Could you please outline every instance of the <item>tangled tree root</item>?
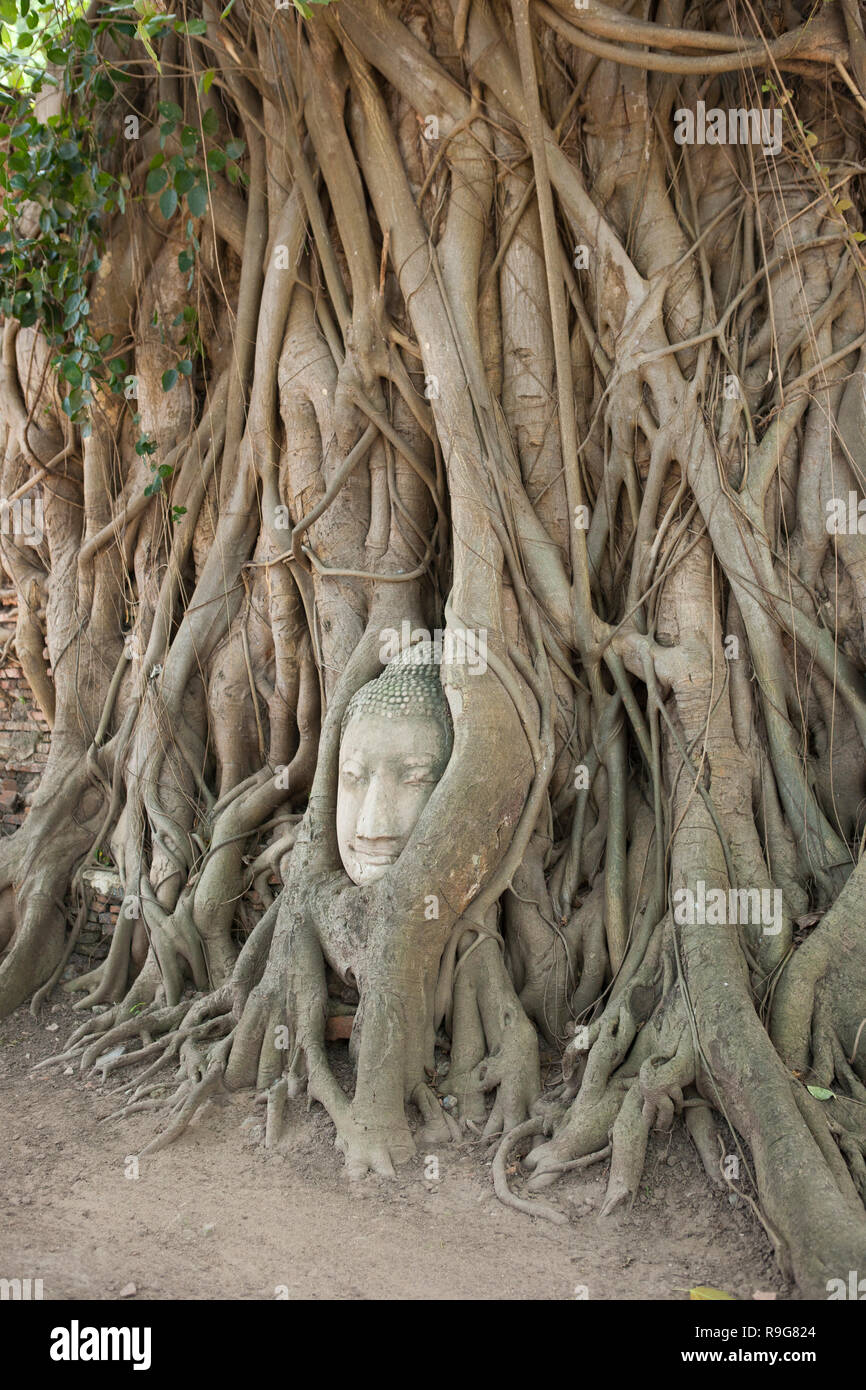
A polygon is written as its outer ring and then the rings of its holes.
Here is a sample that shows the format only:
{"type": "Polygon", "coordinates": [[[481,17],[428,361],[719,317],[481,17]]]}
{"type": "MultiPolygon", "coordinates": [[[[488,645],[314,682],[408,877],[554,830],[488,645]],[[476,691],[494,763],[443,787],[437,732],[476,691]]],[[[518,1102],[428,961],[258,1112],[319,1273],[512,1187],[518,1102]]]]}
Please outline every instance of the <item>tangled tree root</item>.
{"type": "MultiPolygon", "coordinates": [[[[528,1196],[609,1152],[606,1213],[634,1198],[650,1134],[683,1116],[708,1174],[718,1180],[716,1124],[726,1125],[783,1263],[810,1296],[861,1262],[866,1239],[866,937],[862,764],[866,733],[866,541],[856,526],[833,531],[826,506],[864,494],[863,38],[833,6],[786,0],[782,34],[748,6],[684,4],[671,16],[596,5],[360,0],[303,8],[246,0],[215,19],[210,0],[190,0],[199,23],[165,27],[166,63],[91,6],[88,55],[69,43],[74,78],[42,96],[90,151],[131,103],[142,123],[142,157],[126,168],[123,141],[102,141],[100,183],[129,187],[124,216],[108,216],[70,334],[125,343],[136,404],[82,366],[82,413],[51,367],[74,340],[50,341],[17,250],[0,250],[4,302],[28,307],[0,333],[0,493],[8,498],[42,487],[44,538],[24,548],[2,527],[0,561],[18,596],[17,653],[53,731],[48,766],[25,825],[0,846],[0,1013],[54,987],[84,919],[83,871],[110,860],[123,884],[123,907],[106,961],[72,986],[107,1012],[86,1019],[54,1062],[97,1070],[121,1108],[166,1121],[147,1153],[169,1144],[221,1089],[256,1088],[266,1105],[265,1144],[278,1144],[289,1101],[304,1092],[327,1110],[350,1175],[388,1174],[416,1148],[406,1106],[419,1110],[423,1142],[501,1136],[494,1168],[505,1201],[508,1153],[530,1139],[528,1196]],[[349,881],[334,838],[344,712],[382,667],[383,634],[444,626],[448,647],[484,633],[483,671],[443,661],[439,677],[453,718],[454,749],[411,834],[378,883],[349,881]],[[673,141],[668,117],[701,101],[744,107],[786,91],[780,150],[673,141]],[[207,216],[162,215],[158,140],[169,169],[193,139],[207,171],[207,216]],[[772,921],[674,922],[674,901],[700,888],[723,895],[779,893],[772,921]],[[330,971],[358,1000],[350,1044],[357,1082],[349,1100],[326,1052],[330,971]],[[542,1125],[538,1035],[559,1046],[577,1024],[542,1125]],[[452,1044],[447,1084],[434,1071],[441,1023],[452,1044]],[[819,923],[802,943],[793,928],[805,912],[819,923]],[[220,65],[211,91],[201,84],[202,60],[220,65]]],[[[11,240],[42,255],[25,197],[11,240]]],[[[42,149],[54,148],[39,103],[23,118],[42,149]]]]}

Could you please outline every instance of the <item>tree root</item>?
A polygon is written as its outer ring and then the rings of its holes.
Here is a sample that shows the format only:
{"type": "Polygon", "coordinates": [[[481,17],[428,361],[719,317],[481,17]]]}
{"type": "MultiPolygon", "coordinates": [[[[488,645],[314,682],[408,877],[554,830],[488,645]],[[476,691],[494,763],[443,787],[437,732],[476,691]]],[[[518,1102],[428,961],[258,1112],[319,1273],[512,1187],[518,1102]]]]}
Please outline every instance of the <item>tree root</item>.
{"type": "Polygon", "coordinates": [[[167,1129],[150,1141],[140,1152],[139,1157],[149,1156],[168,1146],[182,1135],[199,1109],[216,1093],[224,1088],[225,1057],[230,1039],[230,1034],[217,1049],[204,1075],[188,1094],[178,1100],[172,1113],[174,1117],[167,1129]]]}
{"type": "Polygon", "coordinates": [[[506,1164],[509,1155],[516,1145],[526,1139],[543,1133],[543,1122],[541,1118],[533,1118],[522,1123],[504,1135],[497,1149],[493,1164],[493,1181],[496,1195],[503,1204],[530,1216],[537,1216],[559,1225],[569,1224],[569,1218],[562,1212],[542,1202],[525,1200],[512,1193],[508,1185],[506,1164]]]}

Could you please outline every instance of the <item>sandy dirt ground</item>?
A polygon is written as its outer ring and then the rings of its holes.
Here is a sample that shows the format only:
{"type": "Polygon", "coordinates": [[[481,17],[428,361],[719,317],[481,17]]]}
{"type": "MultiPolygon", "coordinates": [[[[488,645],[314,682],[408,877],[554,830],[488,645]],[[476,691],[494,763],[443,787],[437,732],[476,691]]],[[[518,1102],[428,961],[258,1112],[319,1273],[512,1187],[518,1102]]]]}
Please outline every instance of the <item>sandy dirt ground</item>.
{"type": "MultiPolygon", "coordinates": [[[[81,1019],[66,1002],[49,1006],[36,1022],[24,1008],[0,1025],[0,1278],[42,1278],[45,1299],[61,1299],[191,1299],[687,1299],[694,1285],[713,1285],[741,1299],[795,1297],[774,1264],[768,1240],[747,1203],[710,1185],[682,1127],[653,1138],[641,1191],[632,1209],[601,1219],[607,1164],[563,1179],[548,1196],[573,1218],[563,1227],[507,1209],[494,1196],[486,1145],[451,1145],[438,1152],[439,1178],[431,1181],[427,1155],[420,1155],[389,1182],[374,1177],[350,1186],[333,1145],[333,1129],[321,1108],[294,1101],[279,1148],[265,1151],[257,1136],[253,1096],[237,1095],[213,1102],[175,1145],[140,1162],[138,1178],[130,1160],[155,1132],[154,1118],[145,1114],[101,1124],[117,1106],[108,1092],[120,1083],[31,1068],[53,1052],[81,1019]]],[[[334,1044],[336,1064],[346,1071],[346,1044],[334,1044]]]]}

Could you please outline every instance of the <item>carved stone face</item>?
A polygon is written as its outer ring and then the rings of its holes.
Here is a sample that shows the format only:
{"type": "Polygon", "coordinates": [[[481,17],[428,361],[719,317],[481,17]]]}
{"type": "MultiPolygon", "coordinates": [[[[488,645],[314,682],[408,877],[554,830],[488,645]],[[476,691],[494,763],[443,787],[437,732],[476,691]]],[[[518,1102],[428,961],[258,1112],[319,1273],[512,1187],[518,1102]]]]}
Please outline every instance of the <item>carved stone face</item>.
{"type": "Polygon", "coordinates": [[[345,726],[340,748],[336,823],[339,850],[344,869],[355,884],[366,884],[381,878],[402,852],[450,757],[450,738],[438,719],[418,713],[391,717],[372,711],[360,713],[345,726]]]}

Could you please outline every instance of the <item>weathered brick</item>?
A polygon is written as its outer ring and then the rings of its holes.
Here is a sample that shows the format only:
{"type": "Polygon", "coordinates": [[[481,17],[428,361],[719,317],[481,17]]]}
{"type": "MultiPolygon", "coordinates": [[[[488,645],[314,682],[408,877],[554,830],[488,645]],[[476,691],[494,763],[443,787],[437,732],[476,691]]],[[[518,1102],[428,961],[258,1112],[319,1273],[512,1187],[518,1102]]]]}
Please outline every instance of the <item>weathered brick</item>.
{"type": "Polygon", "coordinates": [[[325,1041],[331,1041],[350,1038],[355,1015],[349,1015],[335,1015],[328,1018],[325,1025],[325,1041]]]}

